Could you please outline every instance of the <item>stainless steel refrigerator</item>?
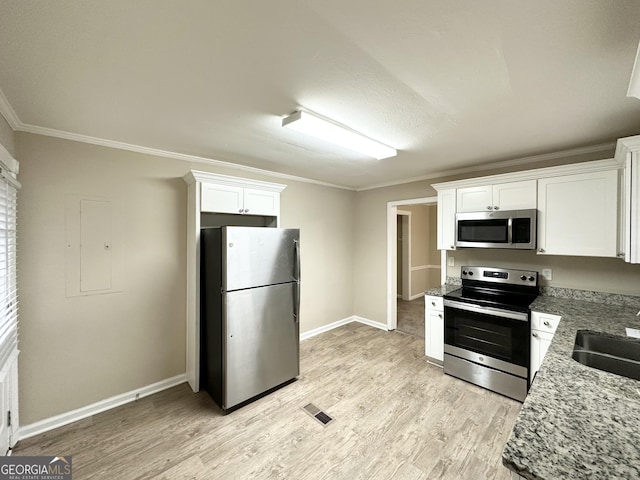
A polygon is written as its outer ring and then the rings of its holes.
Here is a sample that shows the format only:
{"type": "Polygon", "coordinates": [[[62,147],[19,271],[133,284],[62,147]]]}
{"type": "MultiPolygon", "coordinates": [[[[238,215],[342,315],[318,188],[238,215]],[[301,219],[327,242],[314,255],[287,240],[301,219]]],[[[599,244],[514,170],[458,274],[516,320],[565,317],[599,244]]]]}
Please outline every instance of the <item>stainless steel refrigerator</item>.
{"type": "Polygon", "coordinates": [[[298,229],[287,229],[256,227],[228,227],[201,229],[201,358],[200,365],[201,385],[225,412],[237,407],[296,378],[299,374],[300,247],[298,229]]]}

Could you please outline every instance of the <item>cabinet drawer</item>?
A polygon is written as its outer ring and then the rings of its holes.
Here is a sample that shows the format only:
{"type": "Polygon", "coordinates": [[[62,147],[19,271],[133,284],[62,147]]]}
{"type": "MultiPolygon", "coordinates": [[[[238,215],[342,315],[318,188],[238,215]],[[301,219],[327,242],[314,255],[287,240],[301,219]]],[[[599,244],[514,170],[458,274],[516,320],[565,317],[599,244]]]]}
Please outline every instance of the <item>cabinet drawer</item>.
{"type": "Polygon", "coordinates": [[[435,296],[425,296],[425,308],[433,310],[436,310],[443,311],[443,297],[435,296]]]}
{"type": "Polygon", "coordinates": [[[537,312],[532,312],[531,321],[531,330],[538,330],[544,332],[555,333],[556,330],[560,321],[561,317],[557,315],[541,313],[537,312]]]}

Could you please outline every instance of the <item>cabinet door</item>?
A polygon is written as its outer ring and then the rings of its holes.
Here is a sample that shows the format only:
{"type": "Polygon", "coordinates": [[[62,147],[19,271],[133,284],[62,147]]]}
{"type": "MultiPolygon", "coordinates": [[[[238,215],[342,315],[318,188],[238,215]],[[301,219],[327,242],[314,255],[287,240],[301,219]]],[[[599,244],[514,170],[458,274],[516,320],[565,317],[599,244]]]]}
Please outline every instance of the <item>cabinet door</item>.
{"type": "Polygon", "coordinates": [[[442,250],[451,250],[455,249],[455,224],[456,202],[456,189],[443,190],[438,192],[437,215],[437,249],[442,250]]]}
{"type": "Polygon", "coordinates": [[[571,175],[538,180],[538,252],[542,254],[605,257],[617,257],[617,203],[618,177],[617,170],[571,175]]]}
{"type": "Polygon", "coordinates": [[[635,263],[640,263],[640,210],[635,206],[640,205],[640,152],[627,153],[624,177],[625,181],[624,186],[624,226],[622,230],[624,237],[623,248],[620,250],[624,252],[626,262],[635,263]]]}
{"type": "Polygon", "coordinates": [[[492,189],[492,185],[484,185],[486,186],[470,187],[457,189],[457,212],[473,212],[493,210],[492,189]]]}
{"type": "Polygon", "coordinates": [[[530,181],[513,182],[493,185],[493,206],[494,210],[514,210],[535,209],[537,206],[537,187],[535,179],[530,181]]]}
{"type": "Polygon", "coordinates": [[[443,311],[431,311],[428,318],[429,326],[429,336],[426,340],[425,344],[427,345],[427,356],[440,361],[443,361],[444,357],[444,326],[443,311]]]}
{"type": "Polygon", "coordinates": [[[244,205],[244,189],[240,187],[225,185],[209,184],[203,183],[201,189],[201,212],[232,213],[236,214],[243,213],[244,205]]]}
{"type": "Polygon", "coordinates": [[[545,332],[537,330],[532,330],[531,335],[531,355],[530,378],[530,382],[533,382],[534,377],[539,369],[551,343],[553,337],[552,333],[545,332]]]}
{"type": "Polygon", "coordinates": [[[243,213],[247,214],[277,216],[279,212],[279,202],[280,194],[276,192],[246,188],[244,190],[244,208],[243,213]]]}
{"type": "Polygon", "coordinates": [[[425,355],[435,360],[443,361],[444,349],[444,329],[443,306],[443,301],[442,297],[430,296],[425,296],[425,355]]]}

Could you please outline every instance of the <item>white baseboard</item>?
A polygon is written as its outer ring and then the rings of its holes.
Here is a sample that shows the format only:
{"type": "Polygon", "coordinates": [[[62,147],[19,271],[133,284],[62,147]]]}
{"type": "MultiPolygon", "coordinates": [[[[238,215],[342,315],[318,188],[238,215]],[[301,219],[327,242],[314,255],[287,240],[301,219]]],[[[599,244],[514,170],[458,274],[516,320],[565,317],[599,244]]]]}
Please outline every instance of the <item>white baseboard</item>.
{"type": "Polygon", "coordinates": [[[303,341],[326,332],[355,321],[361,323],[377,328],[387,331],[388,330],[387,325],[361,317],[353,315],[355,316],[348,317],[303,333],[300,336],[300,341],[303,341]]]}
{"type": "Polygon", "coordinates": [[[18,436],[19,440],[28,438],[91,416],[150,395],[157,393],[185,382],[187,381],[186,374],[181,374],[153,384],[118,395],[108,398],[87,406],[27,425],[19,427],[18,436]]]}
{"type": "Polygon", "coordinates": [[[420,293],[410,296],[410,301],[412,301],[424,296],[425,294],[424,292],[420,292],[420,293]]]}
{"type": "Polygon", "coordinates": [[[387,324],[382,323],[358,316],[353,316],[351,321],[355,321],[373,327],[386,331],[388,331],[389,330],[387,324]]]}
{"type": "MultiPolygon", "coordinates": [[[[28,438],[74,422],[122,405],[159,392],[188,381],[185,373],[177,376],[128,392],[106,399],[84,407],[20,427],[18,434],[19,440],[28,438]]],[[[352,322],[357,322],[387,331],[387,325],[382,323],[354,315],[327,325],[322,326],[299,335],[302,341],[352,322]]]]}

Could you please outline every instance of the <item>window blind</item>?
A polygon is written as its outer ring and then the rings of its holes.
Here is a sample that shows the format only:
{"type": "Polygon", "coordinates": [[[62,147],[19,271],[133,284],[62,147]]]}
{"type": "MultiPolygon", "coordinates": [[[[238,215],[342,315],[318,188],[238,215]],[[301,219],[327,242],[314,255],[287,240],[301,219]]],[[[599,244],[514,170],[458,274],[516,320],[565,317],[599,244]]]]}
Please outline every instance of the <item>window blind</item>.
{"type": "Polygon", "coordinates": [[[17,347],[18,337],[18,297],[16,276],[17,202],[17,189],[19,184],[10,173],[0,168],[0,368],[3,368],[6,362],[17,347]]]}

